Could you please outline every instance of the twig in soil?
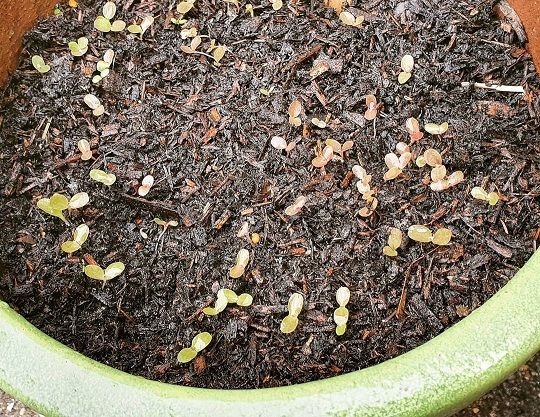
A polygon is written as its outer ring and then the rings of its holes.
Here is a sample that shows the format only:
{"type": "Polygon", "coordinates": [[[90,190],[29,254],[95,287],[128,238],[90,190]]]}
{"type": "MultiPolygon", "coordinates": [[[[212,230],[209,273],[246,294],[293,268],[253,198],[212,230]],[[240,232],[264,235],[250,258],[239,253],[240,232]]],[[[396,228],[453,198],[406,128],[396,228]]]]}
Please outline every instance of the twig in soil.
{"type": "MultiPolygon", "coordinates": [[[[59,169],[71,163],[73,163],[78,162],[81,158],[81,154],[76,154],[72,156],[63,160],[61,160],[55,163],[55,165],[54,169],[59,169]]],[[[92,153],[94,157],[97,153],[97,150],[93,150],[92,153]]]]}
{"type": "Polygon", "coordinates": [[[163,211],[174,214],[178,216],[182,216],[177,210],[170,206],[162,202],[156,201],[151,201],[141,198],[132,196],[128,194],[123,193],[119,195],[124,199],[130,202],[133,202],[145,205],[152,209],[156,210],[163,211]]]}
{"type": "Polygon", "coordinates": [[[297,67],[305,61],[309,59],[313,56],[319,53],[322,47],[319,43],[304,53],[298,56],[285,66],[283,72],[287,73],[288,72],[289,74],[286,81],[284,85],[284,89],[287,89],[292,79],[296,73],[297,67]]]}
{"type": "Polygon", "coordinates": [[[479,88],[491,90],[499,92],[525,93],[524,87],[520,86],[497,85],[496,84],[490,85],[485,84],[487,83],[480,83],[476,82],[474,83],[466,82],[462,82],[461,85],[466,88],[472,86],[479,88]]]}

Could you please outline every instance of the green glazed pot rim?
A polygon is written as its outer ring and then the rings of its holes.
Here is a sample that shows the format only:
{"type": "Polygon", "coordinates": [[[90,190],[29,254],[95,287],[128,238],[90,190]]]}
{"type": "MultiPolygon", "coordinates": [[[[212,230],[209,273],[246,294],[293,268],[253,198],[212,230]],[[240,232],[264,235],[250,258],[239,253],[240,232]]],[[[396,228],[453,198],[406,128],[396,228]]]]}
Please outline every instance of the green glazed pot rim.
{"type": "Polygon", "coordinates": [[[396,358],[366,369],[323,380],[285,387],[251,390],[218,390],[184,387],[160,383],[129,375],[89,359],[52,339],[33,326],[0,300],[0,388],[48,417],[116,417],[120,416],[143,417],[202,417],[218,415],[225,417],[258,416],[341,416],[400,417],[446,416],[460,409],[498,384],[540,349],[540,252],[538,250],[508,284],[483,305],[457,324],[423,345],[396,358]]]}

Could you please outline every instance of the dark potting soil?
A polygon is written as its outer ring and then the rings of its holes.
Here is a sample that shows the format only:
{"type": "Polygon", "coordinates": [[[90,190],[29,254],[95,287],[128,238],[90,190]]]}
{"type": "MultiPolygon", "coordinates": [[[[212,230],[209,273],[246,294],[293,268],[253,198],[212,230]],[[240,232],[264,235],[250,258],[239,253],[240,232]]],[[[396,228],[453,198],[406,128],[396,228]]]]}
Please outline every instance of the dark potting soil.
{"type": "Polygon", "coordinates": [[[424,343],[477,308],[507,282],[533,252],[540,236],[540,113],[539,78],[510,21],[497,19],[489,1],[363,1],[348,9],[367,18],[361,29],[342,25],[334,12],[318,3],[292,2],[275,12],[268,2],[255,3],[255,18],[244,12],[245,3],[197,0],[187,23],[229,49],[218,67],[206,56],[182,53],[180,29],[169,23],[175,1],[119,1],[118,16],[131,23],[150,13],[157,18],[142,40],[126,33],[101,34],[91,27],[104,2],[80,1],[79,7],[42,21],[26,37],[22,59],[0,103],[0,296],[45,333],[90,357],[124,371],[162,381],[203,387],[244,388],[276,386],[325,378],[379,363],[424,343]],[[404,121],[413,115],[423,123],[449,121],[450,129],[442,136],[427,135],[411,147],[417,156],[430,146],[441,151],[448,171],[463,170],[466,181],[443,192],[432,192],[424,178],[430,171],[410,164],[398,180],[383,182],[384,156],[400,141],[409,141],[404,121]],[[442,247],[405,240],[396,259],[381,255],[391,226],[405,231],[412,223],[452,229],[452,244],[442,247]],[[71,227],[35,208],[37,200],[57,192],[69,195],[88,191],[91,204],[68,214],[71,227]],[[369,219],[357,215],[364,204],[349,171],[358,162],[373,176],[372,185],[378,189],[379,206],[369,219]],[[330,138],[355,142],[343,161],[333,161],[322,171],[310,165],[317,142],[330,138]],[[217,289],[225,287],[254,295],[252,307],[229,307],[217,317],[206,318],[201,310],[215,301],[217,289]],[[127,271],[104,286],[81,273],[86,253],[102,265],[122,260],[127,271]],[[287,336],[278,331],[291,293],[302,292],[306,300],[297,331],[287,336]],[[337,287],[351,289],[350,314],[347,332],[338,338],[332,318],[337,287]],[[175,356],[202,330],[212,333],[214,340],[191,364],[179,365],[175,356]],[[92,231],[82,250],[69,257],[58,248],[83,221],[92,231]],[[111,75],[96,86],[90,81],[97,61],[109,47],[117,54],[111,75]],[[240,248],[250,248],[252,259],[245,275],[236,281],[227,275],[240,248]],[[524,86],[526,93],[500,93],[462,87],[462,81],[524,86]],[[503,198],[494,208],[469,196],[471,187],[480,185],[499,192],[503,198]],[[412,78],[403,86],[396,82],[402,55],[413,54],[416,63],[412,78]],[[88,36],[91,48],[83,58],[73,58],[65,45],[79,36],[88,36]],[[87,174],[94,167],[115,173],[118,181],[110,188],[92,181],[87,174]],[[287,108],[294,99],[302,101],[304,128],[288,124],[287,108]],[[88,92],[99,97],[108,113],[96,119],[82,100],[88,92]],[[374,94],[382,107],[373,123],[364,119],[366,94],[374,94]],[[298,143],[289,155],[270,146],[270,138],[277,135],[298,143]],[[85,162],[78,159],[77,142],[86,138],[94,148],[94,159],[85,162]],[[301,194],[309,199],[301,214],[290,218],[282,213],[301,194]],[[256,246],[236,236],[244,221],[262,238],[256,246]],[[31,67],[30,56],[40,53],[53,69],[42,76],[31,67]],[[138,184],[147,173],[157,180],[146,198],[137,197],[138,184]],[[312,80],[309,73],[316,58],[328,61],[330,70],[312,80]],[[308,122],[313,117],[325,118],[330,113],[329,127],[320,130],[308,122]],[[180,222],[165,232],[153,222],[154,217],[180,222]]]}

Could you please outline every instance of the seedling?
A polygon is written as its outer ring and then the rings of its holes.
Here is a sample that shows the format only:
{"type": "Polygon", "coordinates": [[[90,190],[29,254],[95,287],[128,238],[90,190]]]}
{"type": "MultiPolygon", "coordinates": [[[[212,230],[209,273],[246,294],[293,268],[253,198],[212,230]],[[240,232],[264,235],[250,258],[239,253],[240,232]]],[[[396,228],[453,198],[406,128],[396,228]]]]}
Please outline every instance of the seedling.
{"type": "Polygon", "coordinates": [[[32,64],[37,71],[42,74],[49,72],[51,68],[49,65],[45,64],[44,59],[39,55],[35,55],[33,56],[32,57],[32,64]]]}
{"type": "Polygon", "coordinates": [[[396,146],[396,151],[400,156],[395,153],[386,154],[385,158],[385,162],[389,170],[384,174],[384,180],[387,181],[397,178],[401,174],[405,168],[410,162],[412,158],[412,154],[410,149],[408,145],[403,142],[399,142],[396,146]]]}
{"type": "Polygon", "coordinates": [[[439,246],[446,245],[450,243],[452,237],[452,233],[450,229],[445,228],[441,228],[432,233],[430,229],[425,226],[421,225],[411,225],[408,230],[408,237],[417,242],[424,243],[432,243],[439,246]]]}
{"type": "Polygon", "coordinates": [[[105,53],[102,60],[98,61],[97,66],[97,71],[101,74],[97,75],[92,78],[93,83],[98,83],[104,78],[108,76],[110,72],[110,67],[113,63],[115,53],[112,49],[108,49],[105,53]]]}
{"type": "Polygon", "coordinates": [[[293,293],[290,297],[288,303],[288,314],[282,321],[280,325],[280,331],[285,334],[291,333],[297,328],[298,324],[298,317],[303,307],[304,300],[303,296],[299,293],[293,293]]]}
{"type": "Polygon", "coordinates": [[[76,209],[81,208],[89,203],[89,197],[87,193],[83,192],[75,194],[69,201],[64,195],[56,193],[50,198],[43,198],[37,201],[37,207],[46,213],[59,218],[66,223],[68,223],[62,212],[67,209],[76,209]]]}
{"type": "Polygon", "coordinates": [[[322,151],[320,149],[320,144],[318,144],[315,150],[316,156],[312,161],[312,165],[317,168],[324,168],[329,162],[333,160],[334,154],[334,150],[332,146],[326,145],[322,151]]]}
{"type": "Polygon", "coordinates": [[[86,241],[88,237],[89,233],[89,229],[86,224],[82,224],[77,227],[73,233],[73,240],[64,242],[61,246],[61,250],[69,254],[71,254],[79,250],[86,241]]]}
{"type": "Polygon", "coordinates": [[[116,262],[111,264],[104,270],[98,265],[92,264],[84,266],[84,272],[89,278],[105,282],[109,281],[123,273],[125,269],[125,265],[121,262],[116,262]]]}
{"type": "Polygon", "coordinates": [[[86,161],[92,158],[92,153],[90,143],[85,139],[83,139],[79,141],[77,145],[79,150],[81,153],[81,160],[86,161]]]}
{"type": "Polygon", "coordinates": [[[87,105],[92,111],[93,115],[96,117],[103,115],[105,111],[104,107],[96,96],[92,94],[88,94],[84,96],[84,101],[87,105]]]}
{"type": "Polygon", "coordinates": [[[449,175],[445,178],[441,180],[430,184],[430,188],[434,191],[443,191],[456,185],[464,181],[464,175],[462,171],[456,171],[449,175]]]}
{"type": "Polygon", "coordinates": [[[364,116],[366,120],[373,120],[377,117],[378,109],[378,105],[376,97],[373,95],[367,95],[366,98],[366,105],[367,109],[364,116]]]}
{"type": "Polygon", "coordinates": [[[257,245],[260,241],[261,237],[260,238],[260,234],[256,233],[252,233],[251,236],[251,242],[253,245],[257,245]]]}
{"type": "Polygon", "coordinates": [[[253,303],[253,298],[250,294],[244,293],[237,295],[233,290],[227,289],[220,289],[218,292],[216,302],[214,307],[207,307],[203,309],[203,313],[209,316],[214,316],[220,313],[226,308],[228,304],[235,304],[242,307],[248,307],[253,303]]]}
{"type": "Polygon", "coordinates": [[[227,49],[223,46],[214,46],[216,47],[211,47],[208,51],[212,53],[212,57],[214,58],[214,63],[219,66],[221,60],[224,56],[227,49]]]}
{"type": "Polygon", "coordinates": [[[396,257],[398,254],[397,249],[401,246],[402,242],[403,235],[400,229],[392,227],[389,234],[387,245],[383,247],[383,254],[390,257],[396,257]]]}
{"type": "Polygon", "coordinates": [[[406,119],[406,123],[405,125],[406,129],[410,136],[412,142],[416,142],[423,138],[423,134],[420,130],[420,126],[418,120],[413,117],[406,119]]]}
{"type": "Polygon", "coordinates": [[[362,197],[368,205],[364,207],[359,210],[359,215],[362,217],[367,217],[371,216],[378,205],[378,200],[375,196],[376,193],[375,190],[371,189],[370,183],[372,176],[367,174],[366,170],[359,165],[355,165],[352,169],[353,174],[359,179],[356,185],[358,190],[362,195],[362,197]]]}
{"type": "Polygon", "coordinates": [[[194,359],[198,354],[201,351],[207,347],[211,343],[212,339],[212,335],[207,332],[203,332],[196,335],[192,340],[191,347],[182,349],[179,353],[177,358],[179,363],[187,363],[194,359]]]}
{"type": "Polygon", "coordinates": [[[441,124],[429,123],[424,126],[425,131],[433,135],[441,135],[445,133],[448,129],[450,125],[446,122],[445,122],[441,124]]]}
{"type": "Polygon", "coordinates": [[[190,46],[182,45],[180,47],[181,50],[186,53],[191,54],[196,53],[197,49],[200,45],[203,39],[199,36],[195,36],[191,41],[190,46]]]}
{"type": "Polygon", "coordinates": [[[433,168],[442,165],[442,157],[438,151],[432,148],[430,148],[425,151],[423,155],[418,156],[416,160],[416,165],[419,167],[424,167],[426,164],[433,168]]]}
{"type": "Polygon", "coordinates": [[[153,23],[154,21],[154,17],[150,15],[146,15],[148,16],[145,16],[140,24],[133,24],[129,26],[128,26],[127,30],[131,33],[136,34],[140,34],[142,39],[144,34],[153,23]]]}
{"type": "Polygon", "coordinates": [[[293,204],[292,204],[285,209],[285,214],[289,216],[293,216],[298,215],[306,203],[308,199],[304,196],[300,196],[298,197],[297,197],[293,204]]]}
{"type": "Polygon", "coordinates": [[[170,221],[165,221],[159,218],[154,218],[154,222],[159,225],[163,227],[163,232],[164,232],[170,227],[177,227],[179,223],[177,223],[179,222],[174,220],[170,221]]]}
{"type": "Polygon", "coordinates": [[[295,127],[299,127],[302,123],[302,122],[299,116],[300,116],[302,110],[302,106],[300,102],[301,101],[295,100],[289,105],[288,111],[289,119],[289,123],[295,127]]]}
{"type": "Polygon", "coordinates": [[[414,68],[414,58],[410,55],[406,55],[402,57],[401,62],[401,67],[402,71],[399,73],[398,80],[399,84],[403,84],[407,82],[411,77],[413,68],[414,68]]]}
{"type": "Polygon", "coordinates": [[[141,185],[138,189],[138,195],[142,197],[146,196],[147,195],[154,184],[154,177],[150,175],[148,175],[143,178],[141,185]]]}
{"type": "Polygon", "coordinates": [[[94,22],[94,28],[100,31],[105,33],[110,32],[120,32],[124,30],[126,26],[125,22],[121,20],[116,20],[111,22],[116,14],[117,9],[115,3],[108,1],[103,7],[102,11],[102,15],[97,17],[94,22]]]}
{"type": "Polygon", "coordinates": [[[346,141],[342,144],[337,141],[333,139],[327,139],[325,142],[326,145],[331,147],[334,153],[338,153],[341,157],[343,160],[344,158],[344,153],[349,150],[354,146],[354,142],[352,141],[346,141]]]}
{"type": "Polygon", "coordinates": [[[487,202],[489,205],[493,206],[497,204],[500,198],[498,193],[496,192],[487,192],[481,187],[473,187],[471,191],[471,194],[473,198],[487,202]]]}
{"type": "Polygon", "coordinates": [[[177,12],[183,16],[184,15],[188,13],[194,6],[195,0],[185,0],[180,2],[179,2],[177,6],[177,12]]]}
{"type": "Polygon", "coordinates": [[[271,138],[271,145],[276,149],[280,150],[284,150],[288,153],[295,148],[296,144],[294,141],[287,143],[287,142],[283,137],[277,136],[275,136],[271,138]]]}
{"type": "Polygon", "coordinates": [[[283,1],[281,0],[270,0],[272,7],[274,11],[279,11],[283,6],[283,1]]]}
{"type": "Polygon", "coordinates": [[[79,57],[85,54],[88,50],[88,39],[85,37],[81,37],[76,41],[72,41],[68,43],[68,46],[70,50],[72,55],[76,57],[79,57]]]}
{"type": "Polygon", "coordinates": [[[312,124],[313,124],[319,128],[323,129],[327,127],[327,125],[326,121],[318,119],[319,118],[312,118],[311,120],[312,124]]]}
{"type": "Polygon", "coordinates": [[[109,186],[115,183],[116,179],[115,175],[111,173],[107,173],[104,171],[96,169],[92,169],[90,172],[90,178],[105,185],[109,186]]]}
{"type": "Polygon", "coordinates": [[[345,11],[344,11],[339,14],[339,18],[342,23],[346,25],[351,26],[358,28],[360,28],[362,24],[364,21],[364,16],[362,15],[355,17],[352,13],[345,11]]]}
{"type": "Polygon", "coordinates": [[[182,29],[180,33],[182,39],[194,38],[198,34],[197,29],[196,27],[192,27],[188,29],[182,29]]]}
{"type": "Polygon", "coordinates": [[[252,4],[251,3],[247,3],[245,7],[246,13],[250,14],[250,15],[253,19],[254,15],[254,9],[252,4]]]}
{"type": "Polygon", "coordinates": [[[457,171],[447,176],[447,169],[442,163],[442,157],[437,150],[430,148],[425,151],[423,155],[419,156],[416,160],[416,165],[423,168],[426,164],[433,168],[430,175],[432,183],[430,184],[430,188],[434,191],[442,191],[458,184],[464,180],[464,176],[462,171],[457,171]]]}
{"type": "Polygon", "coordinates": [[[349,316],[349,311],[346,307],[350,299],[350,290],[346,287],[340,287],[336,293],[336,300],[339,306],[334,312],[333,318],[336,325],[336,333],[339,337],[345,333],[347,327],[347,323],[349,316]]]}
{"type": "Polygon", "coordinates": [[[245,249],[241,249],[238,253],[236,259],[236,263],[229,271],[229,276],[235,279],[240,278],[244,273],[247,266],[249,262],[250,254],[249,250],[245,249]]]}

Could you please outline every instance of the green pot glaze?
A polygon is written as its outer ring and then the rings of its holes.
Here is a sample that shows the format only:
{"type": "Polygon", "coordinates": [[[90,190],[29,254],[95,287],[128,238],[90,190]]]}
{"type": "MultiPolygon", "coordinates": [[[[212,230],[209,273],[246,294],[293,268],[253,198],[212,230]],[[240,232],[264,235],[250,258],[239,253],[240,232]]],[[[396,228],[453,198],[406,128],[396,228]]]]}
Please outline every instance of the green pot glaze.
{"type": "Polygon", "coordinates": [[[86,358],[42,333],[4,303],[0,301],[0,388],[48,417],[215,417],[242,417],[265,416],[272,417],[335,416],[406,417],[447,416],[463,407],[498,384],[540,350],[540,251],[537,251],[512,280],[486,303],[466,318],[434,339],[407,353],[379,365],[341,376],[314,382],[286,387],[255,390],[218,390],[191,388],[158,383],[129,375],[86,358]]]}

